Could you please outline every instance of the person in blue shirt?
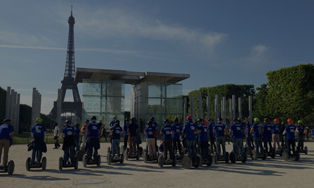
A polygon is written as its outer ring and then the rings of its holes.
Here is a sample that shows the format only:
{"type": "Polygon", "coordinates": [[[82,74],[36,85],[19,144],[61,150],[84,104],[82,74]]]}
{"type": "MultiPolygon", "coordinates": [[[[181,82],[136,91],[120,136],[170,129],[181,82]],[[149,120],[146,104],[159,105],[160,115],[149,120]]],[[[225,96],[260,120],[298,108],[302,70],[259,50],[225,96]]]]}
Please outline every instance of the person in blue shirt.
{"type": "Polygon", "coordinates": [[[230,137],[229,133],[230,131],[230,127],[228,122],[225,122],[225,130],[226,128],[225,133],[225,141],[229,142],[228,143],[229,146],[230,144],[230,137]]]}
{"type": "Polygon", "coordinates": [[[144,134],[146,134],[146,141],[148,152],[149,157],[153,158],[154,157],[158,157],[154,155],[156,154],[155,138],[154,135],[155,127],[153,127],[152,121],[149,121],[148,120],[147,125],[144,131],[144,134]]]}
{"type": "Polygon", "coordinates": [[[238,157],[239,153],[242,159],[244,158],[243,153],[243,137],[242,139],[243,134],[243,130],[244,124],[248,121],[248,117],[244,122],[239,122],[240,118],[233,118],[235,119],[231,122],[235,123],[231,126],[230,131],[230,135],[234,135],[232,136],[233,142],[233,150],[238,157]]]}
{"type": "Polygon", "coordinates": [[[158,149],[157,144],[157,135],[158,125],[155,120],[154,117],[150,117],[152,118],[150,119],[152,122],[152,124],[155,129],[155,134],[154,132],[155,138],[155,143],[156,149],[158,149]]]}
{"type": "Polygon", "coordinates": [[[280,130],[281,128],[279,124],[278,125],[279,121],[278,119],[274,119],[274,123],[276,123],[272,125],[272,136],[274,151],[276,151],[280,150],[279,139],[280,130]],[[276,150],[276,143],[278,147],[276,150]]]}
{"type": "Polygon", "coordinates": [[[304,143],[304,126],[302,120],[298,120],[298,126],[297,124],[296,128],[297,136],[298,144],[297,148],[299,152],[300,150],[303,151],[304,143]]]}
{"type": "Polygon", "coordinates": [[[201,152],[201,156],[202,156],[206,164],[208,161],[208,154],[209,156],[208,147],[208,135],[209,135],[208,131],[208,127],[203,123],[203,119],[198,119],[198,129],[200,132],[198,134],[198,145],[201,152]]]}
{"type": "Polygon", "coordinates": [[[260,123],[259,122],[259,118],[254,118],[254,123],[251,129],[251,133],[255,133],[253,135],[256,149],[256,153],[257,152],[259,156],[261,156],[263,151],[264,151],[262,144],[262,136],[264,129],[262,124],[260,123]]]}
{"type": "Polygon", "coordinates": [[[179,124],[179,119],[176,117],[174,120],[174,122],[172,126],[173,133],[172,134],[172,139],[173,151],[172,153],[176,154],[178,149],[179,150],[179,154],[181,155],[182,147],[180,141],[180,134],[182,131],[182,127],[180,123],[179,124]]]}
{"type": "Polygon", "coordinates": [[[131,155],[135,155],[135,151],[136,147],[135,148],[136,140],[136,136],[139,129],[138,124],[137,126],[135,117],[132,117],[131,122],[128,127],[129,144],[129,150],[130,148],[129,153],[131,155]]]}
{"type": "Polygon", "coordinates": [[[264,147],[265,147],[267,152],[272,151],[272,143],[271,145],[272,137],[272,126],[269,122],[269,119],[268,118],[264,118],[264,123],[263,127],[264,131],[263,133],[264,143],[264,147]],[[270,150],[268,150],[268,146],[269,145],[270,150]],[[268,144],[267,146],[267,142],[268,144]]]}
{"type": "Polygon", "coordinates": [[[79,123],[75,123],[75,126],[74,131],[77,136],[77,140],[75,141],[76,147],[75,151],[77,151],[75,152],[79,151],[80,147],[79,143],[80,137],[81,136],[83,135],[80,130],[80,124],[79,123]]]}
{"type": "Polygon", "coordinates": [[[314,138],[314,126],[311,130],[312,138],[313,140],[314,138]]]}
{"type": "Polygon", "coordinates": [[[216,136],[216,144],[217,146],[216,151],[219,157],[221,157],[221,148],[219,147],[222,147],[223,153],[223,157],[225,157],[226,150],[225,147],[225,137],[226,127],[223,123],[222,125],[222,118],[218,118],[218,123],[214,125],[213,130],[213,132],[216,136]]]}
{"type": "Polygon", "coordinates": [[[127,119],[126,118],[125,123],[123,127],[124,139],[124,150],[127,148],[128,136],[127,132],[129,124],[129,119],[127,119]]]}
{"type": "Polygon", "coordinates": [[[168,119],[165,119],[164,121],[165,125],[162,128],[160,132],[160,133],[163,137],[164,154],[165,160],[167,160],[167,154],[169,151],[170,158],[168,159],[173,159],[172,146],[172,137],[171,139],[173,131],[173,130],[168,119]]]}
{"type": "Polygon", "coordinates": [[[290,146],[292,147],[293,155],[295,155],[295,133],[296,127],[297,126],[293,125],[293,120],[291,119],[289,119],[287,120],[288,124],[285,128],[284,132],[282,133],[286,135],[286,142],[287,140],[286,146],[288,150],[289,156],[291,150],[290,146]]]}
{"type": "Polygon", "coordinates": [[[41,124],[43,120],[41,118],[37,118],[36,120],[36,124],[31,128],[31,134],[34,139],[33,145],[32,158],[32,162],[33,164],[37,162],[39,164],[41,161],[42,156],[42,152],[46,152],[47,150],[46,145],[44,141],[44,138],[46,134],[46,130],[45,126],[41,124]],[[37,157],[37,161],[35,161],[35,157],[37,157]],[[37,156],[36,154],[37,152],[37,156]]]}
{"type": "Polygon", "coordinates": [[[0,165],[0,169],[5,169],[7,168],[8,158],[9,148],[11,144],[14,131],[14,127],[11,124],[11,120],[9,119],[4,119],[3,123],[0,127],[0,162],[1,164],[2,147],[3,149],[3,155],[4,153],[2,164],[4,165],[0,165]]]}
{"type": "Polygon", "coordinates": [[[281,129],[280,133],[281,139],[281,147],[285,147],[286,143],[286,135],[284,134],[283,133],[285,129],[286,125],[287,124],[283,121],[282,123],[281,121],[281,129]]]}
{"type": "Polygon", "coordinates": [[[73,136],[75,132],[73,127],[71,126],[71,122],[70,120],[66,120],[65,122],[65,126],[62,131],[61,134],[61,138],[63,138],[64,139],[62,149],[64,152],[64,161],[63,159],[64,164],[62,165],[66,165],[68,161],[69,157],[69,152],[70,154],[71,164],[75,164],[75,147],[76,145],[73,136]]]}
{"type": "Polygon", "coordinates": [[[198,127],[192,120],[192,115],[191,117],[190,115],[186,117],[187,121],[187,122],[183,128],[183,136],[185,136],[187,149],[188,151],[188,155],[190,159],[191,159],[193,163],[195,163],[197,162],[196,139],[196,134],[200,133],[199,132],[198,127]]]}
{"type": "MultiPolygon", "coordinates": [[[[112,126],[114,126],[115,122],[117,119],[117,115],[115,115],[114,114],[113,119],[109,124],[109,128],[107,129],[111,130],[112,126]]],[[[111,148],[112,148],[112,144],[113,142],[112,141],[113,137],[110,137],[111,148]]]]}
{"type": "Polygon", "coordinates": [[[98,149],[100,149],[99,137],[100,131],[100,127],[98,123],[96,123],[96,116],[92,116],[91,118],[91,122],[88,125],[86,130],[87,138],[86,146],[87,150],[87,156],[89,160],[92,160],[96,161],[97,159],[98,153],[98,149]],[[92,152],[94,151],[93,156],[93,160],[92,158],[92,152]]]}
{"type": "Polygon", "coordinates": [[[245,129],[246,143],[247,146],[252,149],[254,148],[253,142],[253,138],[251,133],[250,133],[252,126],[249,121],[247,121],[245,129]]]}
{"type": "Polygon", "coordinates": [[[123,134],[123,130],[120,125],[120,121],[118,120],[116,120],[114,125],[111,127],[111,131],[115,132],[114,133],[114,136],[112,140],[112,147],[113,145],[112,152],[112,156],[113,156],[115,160],[119,160],[121,159],[120,156],[120,145],[119,147],[120,141],[120,135],[123,134]],[[117,152],[117,157],[115,157],[115,155],[117,152]]]}
{"type": "Polygon", "coordinates": [[[212,151],[216,150],[215,137],[213,133],[213,128],[215,124],[214,124],[212,119],[210,117],[208,120],[208,129],[209,135],[210,145],[211,151],[212,151]]]}

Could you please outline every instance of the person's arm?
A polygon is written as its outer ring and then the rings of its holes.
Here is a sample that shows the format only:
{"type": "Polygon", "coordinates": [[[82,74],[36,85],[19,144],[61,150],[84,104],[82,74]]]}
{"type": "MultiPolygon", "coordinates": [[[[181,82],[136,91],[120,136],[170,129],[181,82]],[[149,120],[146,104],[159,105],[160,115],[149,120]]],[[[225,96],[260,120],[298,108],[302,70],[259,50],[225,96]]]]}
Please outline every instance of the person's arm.
{"type": "Polygon", "coordinates": [[[252,126],[250,133],[252,134],[254,132],[254,128],[252,126]]]}
{"type": "Polygon", "coordinates": [[[61,134],[61,138],[65,139],[64,138],[64,133],[62,132],[61,134]]]}
{"type": "Polygon", "coordinates": [[[14,132],[12,132],[14,131],[10,132],[10,136],[12,140],[13,136],[14,132]]]}

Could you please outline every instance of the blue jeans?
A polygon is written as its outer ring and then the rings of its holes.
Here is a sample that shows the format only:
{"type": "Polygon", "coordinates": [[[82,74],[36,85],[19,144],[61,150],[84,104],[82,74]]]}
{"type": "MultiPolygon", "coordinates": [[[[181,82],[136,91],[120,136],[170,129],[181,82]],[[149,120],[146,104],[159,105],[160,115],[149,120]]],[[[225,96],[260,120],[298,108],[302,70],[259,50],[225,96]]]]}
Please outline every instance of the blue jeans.
{"type": "Polygon", "coordinates": [[[266,149],[266,151],[271,151],[272,150],[272,146],[271,143],[272,139],[270,138],[264,138],[264,146],[266,149]],[[267,142],[269,144],[270,148],[270,150],[268,150],[267,142]]]}
{"type": "Polygon", "coordinates": [[[247,138],[246,136],[246,144],[249,148],[253,149],[251,142],[252,144],[252,136],[250,133],[247,138]]]}
{"type": "Polygon", "coordinates": [[[243,159],[243,151],[242,147],[243,143],[242,138],[236,138],[238,139],[233,139],[233,150],[235,153],[237,157],[239,154],[240,151],[240,155],[243,159]]]}
{"type": "Polygon", "coordinates": [[[303,151],[304,143],[304,135],[299,135],[298,133],[297,137],[298,145],[298,150],[302,149],[303,151]]]}
{"type": "Polygon", "coordinates": [[[257,153],[260,154],[263,152],[262,139],[263,138],[254,138],[254,139],[256,150],[257,153]]]}
{"type": "Polygon", "coordinates": [[[191,140],[193,141],[186,141],[188,153],[189,158],[193,161],[195,161],[193,162],[197,161],[196,152],[196,140],[191,140]]]}
{"type": "Polygon", "coordinates": [[[221,144],[223,152],[223,156],[225,156],[225,151],[226,153],[225,146],[225,137],[223,136],[219,136],[221,137],[216,138],[216,146],[217,144],[216,151],[217,153],[220,157],[220,150],[221,152],[220,146],[221,144]]]}
{"type": "Polygon", "coordinates": [[[75,152],[79,151],[80,146],[79,145],[79,140],[77,140],[76,142],[75,140],[76,147],[75,148],[75,152]]]}
{"type": "Polygon", "coordinates": [[[42,151],[40,150],[34,150],[33,148],[32,155],[32,160],[33,164],[35,161],[36,151],[37,153],[37,163],[40,163],[41,161],[42,155],[42,151]]]}
{"type": "Polygon", "coordinates": [[[112,151],[112,156],[114,157],[117,152],[118,157],[120,157],[120,149],[119,145],[120,143],[120,139],[112,139],[112,148],[113,146],[112,151]]]}
{"type": "Polygon", "coordinates": [[[70,154],[71,164],[74,164],[75,160],[75,153],[74,146],[71,146],[67,148],[64,150],[64,162],[63,160],[64,165],[66,164],[69,158],[69,152],[70,154]]]}

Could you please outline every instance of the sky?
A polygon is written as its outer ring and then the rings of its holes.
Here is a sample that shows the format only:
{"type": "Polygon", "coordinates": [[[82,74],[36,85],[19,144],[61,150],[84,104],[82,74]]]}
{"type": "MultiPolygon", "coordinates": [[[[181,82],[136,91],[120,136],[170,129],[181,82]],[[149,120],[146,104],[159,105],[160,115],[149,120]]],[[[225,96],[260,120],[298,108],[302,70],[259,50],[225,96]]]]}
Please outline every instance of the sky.
{"type": "MultiPolygon", "coordinates": [[[[211,87],[223,84],[253,84],[256,88],[267,81],[267,72],[294,65],[313,63],[314,55],[314,23],[314,1],[268,0],[259,1],[243,0],[225,0],[221,1],[209,0],[158,0],[104,0],[100,1],[92,0],[43,1],[39,0],[0,0],[0,21],[1,25],[0,34],[0,86],[5,89],[9,86],[16,91],[21,94],[21,104],[27,104],[31,106],[32,94],[32,88],[36,87],[42,95],[41,112],[45,114],[49,114],[57,97],[57,89],[61,87],[61,81],[64,75],[69,26],[67,21],[71,13],[71,5],[73,5],[73,15],[75,19],[74,31],[75,59],[76,67],[122,70],[146,72],[162,72],[190,74],[190,78],[181,82],[183,86],[183,95],[203,87],[211,87]]],[[[125,111],[130,109],[130,85],[126,85],[125,111]]],[[[72,101],[71,93],[67,92],[66,101],[72,101]]],[[[82,98],[82,84],[78,84],[79,90],[82,98]]]]}

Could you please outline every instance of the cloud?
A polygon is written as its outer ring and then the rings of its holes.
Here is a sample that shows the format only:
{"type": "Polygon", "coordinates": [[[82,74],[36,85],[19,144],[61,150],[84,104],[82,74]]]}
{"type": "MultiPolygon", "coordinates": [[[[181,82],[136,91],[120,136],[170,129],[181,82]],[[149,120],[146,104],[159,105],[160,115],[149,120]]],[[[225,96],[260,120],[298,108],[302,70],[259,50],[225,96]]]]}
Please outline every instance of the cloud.
{"type": "Polygon", "coordinates": [[[251,54],[249,58],[248,59],[253,63],[258,63],[264,61],[268,58],[268,54],[267,53],[269,50],[269,48],[263,45],[258,45],[253,47],[252,46],[251,53],[251,54]]]}

